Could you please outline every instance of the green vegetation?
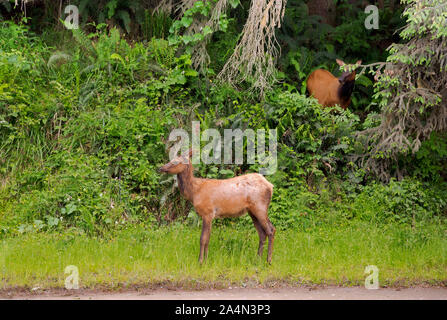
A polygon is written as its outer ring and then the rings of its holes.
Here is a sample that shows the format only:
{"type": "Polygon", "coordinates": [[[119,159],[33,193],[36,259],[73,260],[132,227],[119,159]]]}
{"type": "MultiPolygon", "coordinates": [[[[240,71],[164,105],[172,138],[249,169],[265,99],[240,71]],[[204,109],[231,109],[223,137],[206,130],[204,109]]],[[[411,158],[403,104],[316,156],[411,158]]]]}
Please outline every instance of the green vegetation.
{"type": "MultiPolygon", "coordinates": [[[[430,44],[445,40],[446,27],[434,21],[431,29],[438,37],[417,34],[414,1],[405,1],[407,15],[401,16],[404,7],[389,0],[380,11],[384,18],[383,31],[364,30],[364,9],[338,0],[335,25],[328,25],[306,11],[310,1],[288,1],[281,29],[275,31],[282,50],[272,74],[276,80],[256,91],[256,80],[246,74],[243,80],[222,82],[219,76],[242,37],[248,2],[229,1],[228,10],[209,29],[191,30],[212,18],[215,2],[196,2],[182,17],[154,12],[154,8],[142,1],[79,1],[82,28],[71,31],[61,28],[57,9],[45,0],[28,11],[28,19],[6,1],[0,4],[0,64],[0,288],[63,286],[65,266],[77,265],[83,287],[112,287],[171,282],[191,286],[225,283],[251,284],[276,282],[307,283],[363,284],[366,265],[378,265],[381,285],[447,284],[447,148],[445,127],[423,127],[435,119],[442,123],[446,97],[430,91],[437,98],[428,102],[414,95],[415,104],[405,103],[417,116],[409,120],[388,105],[404,88],[414,94],[426,91],[422,64],[415,75],[394,79],[382,69],[383,78],[374,84],[374,74],[364,73],[357,79],[351,108],[323,108],[305,93],[305,79],[312,70],[324,67],[337,75],[335,57],[350,61],[363,60],[365,64],[400,61],[407,67],[413,63],[401,46],[394,46],[391,53],[384,49],[393,42],[419,40],[430,44]],[[272,266],[256,257],[257,235],[249,217],[214,221],[207,264],[197,265],[200,222],[191,205],[181,197],[172,177],[158,173],[157,168],[168,161],[169,133],[177,127],[191,132],[191,121],[200,121],[201,129],[278,129],[278,171],[266,177],[275,186],[269,216],[277,231],[272,266]],[[382,119],[392,119],[388,124],[405,123],[425,132],[414,139],[405,132],[405,137],[419,145],[410,152],[394,153],[400,146],[379,144],[382,119]],[[402,40],[393,33],[409,22],[402,40]]],[[[212,178],[225,178],[259,170],[259,164],[247,165],[197,165],[196,176],[212,178]]],[[[438,68],[441,64],[433,61],[429,68],[438,68]]]]}
{"type": "Polygon", "coordinates": [[[341,285],[363,285],[366,276],[364,272],[367,265],[374,264],[379,268],[379,279],[381,286],[406,286],[418,284],[445,285],[445,269],[447,265],[447,241],[444,230],[439,226],[423,227],[416,232],[408,228],[389,226],[382,228],[366,223],[357,223],[340,226],[327,226],[313,228],[305,232],[300,230],[290,230],[279,232],[275,240],[275,247],[272,266],[256,255],[258,238],[254,228],[250,232],[229,228],[215,228],[211,237],[208,262],[200,267],[197,262],[200,228],[175,225],[155,229],[141,226],[112,233],[106,237],[92,238],[73,233],[28,235],[1,241],[0,247],[4,261],[2,288],[23,287],[38,287],[42,288],[63,287],[67,275],[63,273],[67,265],[76,265],[79,270],[79,285],[84,288],[98,287],[112,289],[149,285],[177,285],[189,288],[199,288],[230,285],[251,286],[260,284],[269,286],[282,285],[334,284],[341,285]]]}

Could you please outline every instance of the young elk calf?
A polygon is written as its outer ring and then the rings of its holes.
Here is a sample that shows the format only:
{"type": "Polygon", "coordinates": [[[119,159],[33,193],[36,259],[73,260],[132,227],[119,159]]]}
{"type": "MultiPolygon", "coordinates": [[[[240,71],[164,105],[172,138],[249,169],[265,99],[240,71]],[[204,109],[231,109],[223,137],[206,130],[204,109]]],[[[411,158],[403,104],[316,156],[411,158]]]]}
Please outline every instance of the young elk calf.
{"type": "Polygon", "coordinates": [[[162,173],[177,174],[179,190],[185,198],[191,201],[196,211],[203,221],[202,232],[200,242],[200,249],[199,262],[203,264],[203,260],[207,258],[209,241],[212,221],[214,218],[233,217],[238,217],[248,212],[259,235],[259,242],[258,255],[262,256],[265,239],[268,237],[268,252],[267,261],[271,264],[274,236],[276,230],[268,218],[268,208],[271,200],[273,189],[273,185],[266,180],[261,174],[253,173],[224,180],[195,178],[193,175],[193,167],[190,160],[192,153],[190,149],[188,153],[177,157],[159,169],[162,173]]]}

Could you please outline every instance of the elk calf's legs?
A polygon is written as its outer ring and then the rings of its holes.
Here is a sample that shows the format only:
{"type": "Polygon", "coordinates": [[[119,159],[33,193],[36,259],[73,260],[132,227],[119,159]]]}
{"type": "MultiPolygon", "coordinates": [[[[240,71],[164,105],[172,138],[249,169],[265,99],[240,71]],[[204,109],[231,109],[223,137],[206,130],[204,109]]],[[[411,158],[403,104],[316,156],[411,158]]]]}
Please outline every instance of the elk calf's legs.
{"type": "Polygon", "coordinates": [[[208,246],[210,237],[211,227],[211,221],[213,220],[204,218],[202,220],[202,231],[200,241],[200,246],[199,263],[202,264],[204,260],[206,261],[208,254],[208,246]]]}
{"type": "Polygon", "coordinates": [[[263,228],[256,217],[252,214],[250,212],[250,217],[251,217],[255,227],[257,231],[259,236],[259,241],[258,254],[261,258],[262,257],[263,249],[266,238],[266,234],[263,228]]]}
{"type": "Polygon", "coordinates": [[[271,263],[272,257],[273,246],[274,238],[276,232],[276,228],[274,227],[270,221],[269,222],[272,231],[270,232],[272,233],[268,235],[269,239],[268,250],[268,257],[267,259],[268,263],[271,263]]]}
{"type": "Polygon", "coordinates": [[[265,232],[268,237],[268,254],[267,259],[268,263],[271,263],[272,257],[273,246],[274,238],[276,231],[275,227],[273,225],[268,218],[261,220],[260,222],[265,232]]]}

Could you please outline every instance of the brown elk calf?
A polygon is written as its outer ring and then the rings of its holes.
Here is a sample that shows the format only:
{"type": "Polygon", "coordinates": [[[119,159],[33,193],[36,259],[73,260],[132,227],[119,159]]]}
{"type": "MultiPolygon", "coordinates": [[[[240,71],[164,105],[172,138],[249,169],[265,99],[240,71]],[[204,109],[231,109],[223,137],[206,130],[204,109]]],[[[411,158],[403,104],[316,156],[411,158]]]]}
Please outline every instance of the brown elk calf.
{"type": "MultiPolygon", "coordinates": [[[[337,78],[328,71],[323,69],[317,69],[308,76],[307,83],[307,90],[313,97],[317,99],[320,104],[325,107],[332,107],[338,104],[340,106],[344,109],[348,107],[351,101],[351,97],[354,87],[356,73],[355,70],[351,72],[343,72],[341,76],[337,78]]],[[[335,61],[341,66],[347,66],[344,62],[338,59],[335,61]]],[[[358,66],[363,62],[360,60],[354,65],[358,66]]]]}
{"type": "Polygon", "coordinates": [[[197,213],[202,219],[203,223],[200,241],[200,249],[199,262],[202,263],[207,258],[209,241],[212,222],[213,218],[234,217],[238,217],[248,212],[259,235],[259,242],[258,255],[262,257],[264,242],[268,236],[268,252],[267,261],[271,264],[274,237],[276,229],[270,221],[268,217],[268,209],[271,199],[273,191],[273,185],[269,182],[261,175],[257,173],[248,174],[228,179],[210,179],[196,178],[193,174],[193,167],[190,160],[192,153],[192,149],[186,154],[180,155],[159,169],[162,172],[177,175],[179,188],[182,195],[192,203],[197,213]]]}

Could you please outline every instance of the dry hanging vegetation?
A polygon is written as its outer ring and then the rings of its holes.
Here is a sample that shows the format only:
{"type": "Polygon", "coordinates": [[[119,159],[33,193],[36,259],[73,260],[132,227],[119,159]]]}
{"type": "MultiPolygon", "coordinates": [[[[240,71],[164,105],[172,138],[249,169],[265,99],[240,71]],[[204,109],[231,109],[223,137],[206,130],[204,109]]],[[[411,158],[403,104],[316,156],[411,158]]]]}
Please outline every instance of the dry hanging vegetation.
{"type": "MultiPolygon", "coordinates": [[[[409,42],[402,44],[393,44],[389,49],[391,54],[386,64],[381,65],[376,75],[378,92],[376,96],[381,102],[382,112],[380,116],[380,124],[376,127],[367,130],[361,133],[366,137],[370,149],[364,160],[364,164],[383,180],[388,182],[392,165],[398,165],[397,161],[400,155],[418,151],[422,142],[428,138],[432,132],[441,132],[447,130],[447,27],[445,22],[447,18],[447,3],[443,0],[406,0],[408,6],[404,13],[408,23],[400,36],[409,42]]],[[[400,179],[404,173],[397,167],[396,174],[400,179]]]]}
{"type": "MultiPolygon", "coordinates": [[[[226,12],[228,5],[228,0],[219,0],[212,9],[209,19],[202,17],[194,20],[191,26],[187,29],[187,34],[194,34],[198,32],[207,26],[211,28],[211,30],[217,30],[220,18],[222,14],[226,12]]],[[[194,69],[203,69],[208,65],[210,61],[206,46],[212,35],[207,35],[204,40],[195,45],[192,51],[191,56],[192,61],[194,69]]],[[[185,11],[191,8],[197,0],[186,0],[180,3],[180,12],[182,16],[185,11]]]]}
{"type": "MultiPolygon", "coordinates": [[[[262,93],[270,86],[274,79],[275,65],[275,58],[278,57],[279,51],[275,35],[275,29],[280,27],[284,13],[286,2],[285,0],[257,0],[252,2],[247,20],[242,33],[241,39],[234,50],[233,54],[228,60],[219,75],[219,79],[232,84],[236,84],[246,80],[250,81],[252,87],[262,93]]],[[[186,30],[186,34],[193,34],[208,26],[213,30],[217,30],[217,26],[221,15],[225,13],[228,7],[228,0],[218,0],[213,6],[209,18],[202,17],[194,20],[191,26],[186,30]]],[[[209,61],[209,57],[206,49],[206,45],[212,35],[206,35],[205,40],[195,45],[192,52],[192,58],[193,66],[197,69],[202,69],[208,65],[209,61]]],[[[177,13],[179,17],[183,16],[186,10],[190,9],[198,0],[183,0],[176,5],[173,5],[171,0],[162,0],[157,7],[162,10],[173,11],[177,13]]]]}
{"type": "Polygon", "coordinates": [[[280,27],[286,3],[286,0],[272,0],[268,2],[265,0],[257,0],[252,2],[247,21],[244,27],[241,41],[238,44],[233,54],[227,62],[219,75],[221,79],[225,80],[231,83],[247,80],[252,80],[252,86],[262,92],[266,88],[268,88],[274,75],[275,69],[274,61],[279,53],[275,36],[275,28],[280,27]]]}

